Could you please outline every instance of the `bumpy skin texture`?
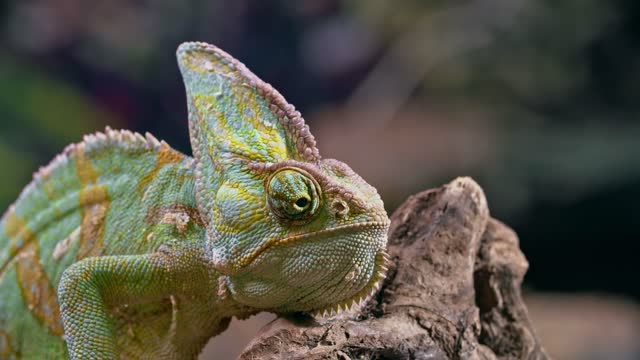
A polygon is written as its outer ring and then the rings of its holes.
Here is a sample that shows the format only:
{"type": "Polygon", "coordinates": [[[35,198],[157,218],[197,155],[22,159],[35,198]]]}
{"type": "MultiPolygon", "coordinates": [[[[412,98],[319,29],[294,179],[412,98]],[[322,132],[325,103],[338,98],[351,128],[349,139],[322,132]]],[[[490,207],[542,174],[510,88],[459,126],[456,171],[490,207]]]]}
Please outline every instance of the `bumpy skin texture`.
{"type": "Polygon", "coordinates": [[[320,157],[313,138],[299,113],[276,91],[256,77],[245,66],[216,47],[202,43],[184,43],[176,54],[186,87],[193,158],[181,154],[153,137],[108,129],[103,133],[86,136],[82,143],[72,145],[38,173],[0,220],[0,359],[69,358],[73,359],[158,358],[195,358],[209,338],[224,330],[232,316],[245,317],[262,310],[280,313],[299,311],[324,313],[342,310],[370,295],[384,275],[386,235],[389,221],[377,191],[341,162],[320,157]]]}

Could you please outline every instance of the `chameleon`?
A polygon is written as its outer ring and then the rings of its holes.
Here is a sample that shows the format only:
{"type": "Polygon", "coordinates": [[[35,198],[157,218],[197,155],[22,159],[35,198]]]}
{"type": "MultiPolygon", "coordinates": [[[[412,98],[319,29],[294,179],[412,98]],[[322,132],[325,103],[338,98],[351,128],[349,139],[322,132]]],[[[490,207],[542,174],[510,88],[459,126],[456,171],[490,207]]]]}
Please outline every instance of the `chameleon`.
{"type": "Polygon", "coordinates": [[[151,135],[111,129],[85,136],[82,142],[71,145],[38,172],[0,219],[0,359],[195,359],[210,338],[224,331],[233,317],[241,319],[265,310],[277,314],[304,313],[328,316],[365,302],[379,287],[387,269],[386,243],[389,220],[378,192],[342,161],[321,158],[314,138],[301,115],[279,92],[252,73],[245,65],[217,47],[200,41],[180,44],[176,54],[186,93],[192,157],[183,154],[151,135]]]}

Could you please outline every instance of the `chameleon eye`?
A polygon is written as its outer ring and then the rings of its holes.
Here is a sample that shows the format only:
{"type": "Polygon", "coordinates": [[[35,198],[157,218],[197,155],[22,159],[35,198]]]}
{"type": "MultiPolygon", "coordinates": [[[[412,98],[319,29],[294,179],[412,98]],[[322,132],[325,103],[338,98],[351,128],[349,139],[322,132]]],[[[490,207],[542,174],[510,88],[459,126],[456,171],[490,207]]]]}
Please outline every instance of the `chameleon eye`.
{"type": "Polygon", "coordinates": [[[289,168],[283,168],[274,173],[267,181],[267,202],[271,211],[280,219],[287,221],[303,222],[309,219],[316,213],[320,203],[320,189],[318,183],[312,178],[310,174],[299,169],[289,168]]]}

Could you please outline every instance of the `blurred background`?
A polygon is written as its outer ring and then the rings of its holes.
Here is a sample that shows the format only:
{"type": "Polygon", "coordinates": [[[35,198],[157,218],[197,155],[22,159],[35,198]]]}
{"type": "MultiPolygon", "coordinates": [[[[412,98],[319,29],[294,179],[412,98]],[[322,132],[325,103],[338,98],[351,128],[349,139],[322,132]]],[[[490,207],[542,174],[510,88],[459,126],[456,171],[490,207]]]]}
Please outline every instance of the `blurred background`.
{"type": "MultiPolygon", "coordinates": [[[[312,0],[156,1],[8,0],[0,4],[0,213],[13,201],[38,167],[45,164],[66,145],[107,126],[151,133],[190,155],[186,118],[185,96],[174,55],[180,41],[197,40],[214,43],[242,61],[260,77],[271,84],[302,112],[318,141],[323,156],[344,160],[379,190],[390,213],[410,194],[439,185],[461,175],[473,176],[485,189],[493,215],[516,229],[531,267],[525,280],[525,294],[535,324],[549,352],[558,359],[640,359],[640,274],[638,256],[640,233],[640,2],[632,0],[463,0],[455,1],[312,0]]],[[[244,322],[234,321],[231,331],[214,339],[201,358],[232,358],[271,316],[261,315],[244,322]]]]}

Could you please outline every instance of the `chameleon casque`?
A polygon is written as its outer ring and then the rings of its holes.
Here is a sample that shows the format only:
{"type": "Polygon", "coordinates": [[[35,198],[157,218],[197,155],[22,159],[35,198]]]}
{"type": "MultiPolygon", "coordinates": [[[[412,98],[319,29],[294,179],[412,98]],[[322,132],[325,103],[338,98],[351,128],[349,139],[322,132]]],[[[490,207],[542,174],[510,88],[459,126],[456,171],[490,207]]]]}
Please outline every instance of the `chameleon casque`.
{"type": "Polygon", "coordinates": [[[211,44],[192,42],[180,45],[176,54],[187,93],[190,138],[194,157],[186,156],[150,135],[111,130],[86,136],[81,143],[70,145],[47,166],[40,169],[0,221],[0,359],[30,359],[195,358],[209,339],[224,330],[233,316],[243,318],[260,311],[328,313],[345,309],[371,295],[385,274],[387,230],[390,224],[378,192],[342,162],[321,158],[303,117],[275,90],[255,76],[241,63],[211,44]]]}

